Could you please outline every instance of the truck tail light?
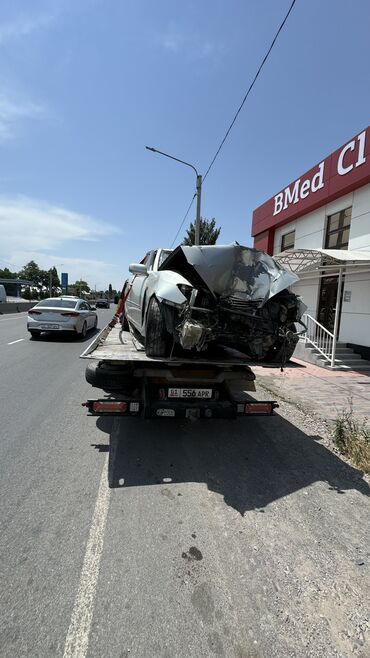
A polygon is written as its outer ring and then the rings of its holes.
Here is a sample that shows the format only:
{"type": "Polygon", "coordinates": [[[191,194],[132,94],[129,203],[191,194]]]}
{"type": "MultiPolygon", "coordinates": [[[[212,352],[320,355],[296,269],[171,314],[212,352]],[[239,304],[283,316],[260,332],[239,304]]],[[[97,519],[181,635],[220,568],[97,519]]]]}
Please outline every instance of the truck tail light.
{"type": "Polygon", "coordinates": [[[123,413],[127,411],[127,403],[124,401],[115,401],[109,400],[105,401],[99,400],[101,401],[94,401],[93,406],[93,411],[98,413],[105,412],[118,412],[123,413]]]}
{"type": "Polygon", "coordinates": [[[258,414],[272,414],[274,407],[274,402],[251,402],[245,404],[244,413],[249,415],[258,414]]]}

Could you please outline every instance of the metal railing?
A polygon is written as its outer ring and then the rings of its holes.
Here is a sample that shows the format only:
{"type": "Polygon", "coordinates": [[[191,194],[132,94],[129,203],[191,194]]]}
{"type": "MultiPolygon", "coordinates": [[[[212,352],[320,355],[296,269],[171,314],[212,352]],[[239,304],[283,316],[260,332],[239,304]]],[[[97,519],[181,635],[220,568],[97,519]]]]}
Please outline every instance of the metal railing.
{"type": "Polygon", "coordinates": [[[301,336],[301,338],[304,342],[312,344],[330,364],[334,368],[336,352],[336,342],[334,334],[329,331],[314,318],[307,313],[302,316],[302,322],[306,325],[307,329],[301,336]]]}

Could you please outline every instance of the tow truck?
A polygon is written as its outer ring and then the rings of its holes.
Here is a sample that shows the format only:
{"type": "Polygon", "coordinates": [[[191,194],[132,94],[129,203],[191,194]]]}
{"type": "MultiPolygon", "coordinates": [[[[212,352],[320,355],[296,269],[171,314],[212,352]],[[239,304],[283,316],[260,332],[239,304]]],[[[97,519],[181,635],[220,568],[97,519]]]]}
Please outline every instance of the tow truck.
{"type": "Polygon", "coordinates": [[[85,374],[86,380],[94,387],[102,390],[105,394],[97,399],[90,399],[83,403],[91,416],[114,416],[153,419],[163,418],[206,419],[234,419],[241,416],[272,415],[278,404],[274,401],[258,401],[251,394],[255,392],[255,376],[247,356],[230,348],[219,346],[212,352],[198,352],[186,355],[175,352],[166,358],[147,357],[144,348],[130,332],[122,329],[121,315],[118,307],[117,313],[111,321],[94,339],[80,357],[89,360],[85,374]]]}

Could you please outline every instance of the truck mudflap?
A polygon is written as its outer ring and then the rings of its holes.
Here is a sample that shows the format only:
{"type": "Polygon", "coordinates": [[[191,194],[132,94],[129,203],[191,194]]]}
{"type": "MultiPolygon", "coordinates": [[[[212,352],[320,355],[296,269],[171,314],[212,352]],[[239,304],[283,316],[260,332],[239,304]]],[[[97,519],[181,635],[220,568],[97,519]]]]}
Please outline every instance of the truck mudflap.
{"type": "Polygon", "coordinates": [[[191,420],[200,419],[234,419],[241,416],[272,416],[279,405],[276,401],[257,401],[253,399],[238,402],[225,400],[204,400],[200,399],[192,400],[169,399],[165,400],[144,400],[122,399],[100,399],[98,400],[89,400],[82,404],[92,416],[110,416],[156,418],[182,418],[191,420]]]}

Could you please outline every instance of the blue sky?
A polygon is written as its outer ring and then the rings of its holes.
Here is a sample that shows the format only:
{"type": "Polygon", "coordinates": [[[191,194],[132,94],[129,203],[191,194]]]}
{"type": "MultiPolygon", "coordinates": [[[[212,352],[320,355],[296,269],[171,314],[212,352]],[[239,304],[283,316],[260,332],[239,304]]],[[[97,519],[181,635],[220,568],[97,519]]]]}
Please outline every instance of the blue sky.
{"type": "MultiPolygon", "coordinates": [[[[213,0],[178,2],[166,0],[32,0],[1,0],[0,15],[0,266],[19,268],[32,258],[45,268],[55,264],[58,270],[68,271],[72,280],[81,277],[97,288],[120,287],[125,278],[129,263],[139,260],[148,249],[170,245],[195,189],[193,171],[145,150],[146,143],[192,163],[204,173],[288,7],[291,0],[213,0]]],[[[215,217],[222,230],[219,242],[251,244],[250,231],[252,210],[369,124],[370,5],[367,0],[298,0],[291,15],[203,189],[202,216],[215,217]]]]}

